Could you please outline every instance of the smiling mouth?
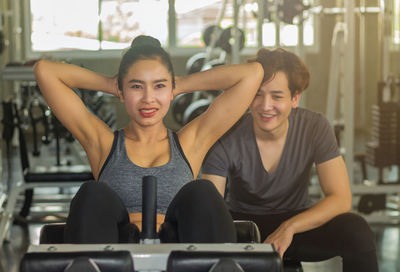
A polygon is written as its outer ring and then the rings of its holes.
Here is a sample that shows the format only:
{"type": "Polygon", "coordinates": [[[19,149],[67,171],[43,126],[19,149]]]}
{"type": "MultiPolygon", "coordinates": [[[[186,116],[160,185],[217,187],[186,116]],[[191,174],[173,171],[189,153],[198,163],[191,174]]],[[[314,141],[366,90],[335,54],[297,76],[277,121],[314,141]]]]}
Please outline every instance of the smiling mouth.
{"type": "Polygon", "coordinates": [[[271,114],[259,113],[260,119],[264,121],[269,121],[274,118],[277,117],[278,114],[274,113],[275,114],[271,114]]]}
{"type": "Polygon", "coordinates": [[[150,117],[154,115],[157,111],[157,109],[156,108],[153,108],[149,109],[141,109],[139,110],[140,114],[144,117],[150,117]]]}
{"type": "Polygon", "coordinates": [[[275,116],[275,114],[260,114],[262,118],[271,118],[275,116]]]}

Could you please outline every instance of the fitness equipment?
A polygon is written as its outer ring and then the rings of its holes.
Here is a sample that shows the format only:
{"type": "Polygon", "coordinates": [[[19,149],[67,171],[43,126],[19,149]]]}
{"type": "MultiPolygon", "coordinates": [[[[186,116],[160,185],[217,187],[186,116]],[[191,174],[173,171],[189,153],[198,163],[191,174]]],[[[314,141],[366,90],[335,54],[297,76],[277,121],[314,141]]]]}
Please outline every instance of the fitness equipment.
{"type": "MultiPolygon", "coordinates": [[[[206,92],[186,93],[178,95],[173,101],[171,105],[171,109],[173,118],[179,125],[183,126],[198,116],[206,110],[216,96],[220,95],[220,91],[212,90],[206,92]]],[[[225,64],[225,57],[223,54],[220,58],[209,60],[211,61],[206,62],[207,54],[202,52],[196,54],[189,58],[186,64],[186,69],[188,74],[210,69],[217,66],[225,64]]]]}
{"type": "MultiPolygon", "coordinates": [[[[229,27],[224,30],[219,26],[225,12],[226,1],[224,1],[222,7],[215,24],[207,26],[204,30],[202,35],[203,41],[206,46],[205,52],[198,53],[189,58],[186,64],[186,73],[189,74],[209,69],[218,65],[223,65],[227,63],[226,59],[229,55],[233,56],[234,51],[232,46],[235,42],[234,36],[234,27],[229,27]]],[[[182,126],[189,122],[205,111],[213,100],[221,92],[217,91],[211,91],[207,92],[181,94],[175,98],[171,105],[172,116],[177,123],[182,126]]],[[[235,27],[238,31],[236,37],[239,42],[239,50],[243,49],[245,42],[245,36],[243,31],[236,27],[235,27]]]]}
{"type": "Polygon", "coordinates": [[[378,184],[384,184],[383,175],[383,168],[395,165],[400,165],[400,161],[398,160],[399,138],[399,123],[400,103],[394,100],[396,93],[396,86],[393,80],[391,78],[385,82],[383,81],[378,83],[378,91],[377,104],[372,106],[372,125],[371,140],[367,144],[367,154],[366,159],[368,163],[378,168],[379,171],[378,184]]]}
{"type": "Polygon", "coordinates": [[[277,9],[277,14],[281,21],[285,22],[287,24],[294,24],[294,18],[303,14],[304,11],[309,9],[312,7],[309,5],[304,5],[302,0],[280,0],[277,9]]]}
{"type": "Polygon", "coordinates": [[[79,89],[75,91],[80,95],[81,99],[90,111],[100,119],[106,123],[111,129],[115,129],[116,120],[116,116],[115,111],[107,102],[108,97],[112,97],[101,92],[79,89]]]}
{"type": "MultiPolygon", "coordinates": [[[[72,263],[78,258],[84,257],[86,261],[81,261],[86,267],[90,259],[98,266],[100,271],[168,271],[174,272],[187,271],[211,272],[224,271],[236,271],[223,269],[234,269],[247,272],[258,271],[281,271],[282,265],[278,253],[274,251],[271,245],[267,244],[241,243],[235,244],[159,244],[159,239],[155,239],[156,215],[156,178],[152,176],[145,176],[142,182],[143,208],[141,244],[82,244],[78,245],[66,244],[43,244],[36,246],[30,246],[23,258],[20,267],[20,272],[50,271],[48,272],[64,271],[65,267],[72,263]],[[131,259],[126,257],[130,255],[131,259]]],[[[250,225],[239,224],[237,228],[250,225]]],[[[61,225],[56,226],[59,231],[61,225]]],[[[243,232],[238,231],[238,235],[243,232]]]]}
{"type": "Polygon", "coordinates": [[[4,35],[2,31],[0,31],[0,55],[2,54],[5,48],[4,35]]]}
{"type": "Polygon", "coordinates": [[[358,209],[358,211],[364,214],[370,214],[374,211],[377,211],[386,209],[386,194],[365,194],[360,197],[360,198],[357,209],[358,209]]]}
{"type": "MultiPolygon", "coordinates": [[[[400,179],[394,182],[388,182],[384,180],[383,173],[384,168],[396,165],[400,168],[400,140],[400,123],[399,119],[400,111],[400,105],[398,87],[399,83],[395,81],[391,76],[385,81],[378,81],[377,104],[372,105],[372,122],[371,139],[366,145],[366,162],[378,169],[378,185],[396,184],[400,184],[400,179]]],[[[361,195],[358,205],[358,211],[365,214],[370,214],[375,211],[386,209],[386,204],[387,198],[385,193],[378,194],[367,194],[361,195]]]]}
{"type": "Polygon", "coordinates": [[[206,47],[211,45],[211,43],[213,40],[217,41],[223,31],[223,29],[219,26],[214,24],[214,25],[207,26],[203,32],[202,39],[206,47]]]}
{"type": "Polygon", "coordinates": [[[3,102],[3,106],[4,116],[12,120],[17,119],[16,123],[4,123],[8,126],[5,130],[8,138],[16,126],[18,130],[18,140],[21,164],[24,182],[11,189],[4,209],[0,221],[0,246],[3,242],[3,241],[8,239],[10,228],[13,221],[15,211],[18,197],[21,192],[25,192],[24,202],[20,214],[21,217],[26,217],[29,213],[32,202],[33,194],[33,188],[42,187],[71,187],[80,185],[84,181],[93,180],[93,177],[89,167],[80,165],[68,166],[67,168],[54,166],[49,168],[43,167],[40,170],[36,169],[35,170],[31,169],[29,159],[24,130],[20,124],[20,120],[19,118],[16,104],[12,102],[3,102]]]}
{"type": "MultiPolygon", "coordinates": [[[[229,27],[225,29],[224,29],[220,35],[218,40],[216,44],[217,46],[222,48],[223,50],[229,54],[233,53],[232,52],[232,46],[234,42],[234,31],[233,27],[229,27]]],[[[239,50],[243,50],[245,43],[245,35],[243,30],[239,28],[236,29],[239,33],[237,37],[239,40],[239,50]]]]}

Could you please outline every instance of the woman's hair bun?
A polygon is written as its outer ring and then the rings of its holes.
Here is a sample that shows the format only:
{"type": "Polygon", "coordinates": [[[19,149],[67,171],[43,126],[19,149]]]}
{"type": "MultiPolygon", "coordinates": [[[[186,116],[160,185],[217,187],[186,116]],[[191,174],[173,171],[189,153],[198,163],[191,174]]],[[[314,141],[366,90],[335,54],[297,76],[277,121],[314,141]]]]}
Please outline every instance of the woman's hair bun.
{"type": "Polygon", "coordinates": [[[131,48],[139,47],[144,46],[150,46],[157,47],[161,47],[161,44],[159,40],[153,37],[144,35],[139,35],[141,36],[138,36],[133,40],[131,44],[131,48]]]}

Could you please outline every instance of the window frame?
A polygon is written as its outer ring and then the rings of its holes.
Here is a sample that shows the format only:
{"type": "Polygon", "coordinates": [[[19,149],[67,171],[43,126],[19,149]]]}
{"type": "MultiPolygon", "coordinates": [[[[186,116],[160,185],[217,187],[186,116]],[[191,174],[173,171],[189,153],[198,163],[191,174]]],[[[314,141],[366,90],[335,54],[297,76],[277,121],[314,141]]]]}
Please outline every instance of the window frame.
{"type": "MultiPolygon", "coordinates": [[[[39,58],[46,55],[51,55],[52,57],[66,59],[96,59],[119,58],[121,57],[123,50],[119,49],[82,50],[62,51],[32,51],[31,40],[31,28],[32,26],[30,10],[30,0],[23,0],[23,38],[26,58],[31,59],[39,58]]],[[[170,53],[171,57],[187,57],[199,52],[205,51],[205,47],[195,47],[191,48],[183,47],[176,47],[176,37],[175,2],[174,0],[169,0],[168,23],[168,45],[164,48],[170,53]]],[[[313,45],[303,45],[300,53],[319,52],[319,40],[316,38],[319,37],[319,14],[314,14],[314,41],[313,45]]],[[[246,47],[240,52],[240,56],[248,56],[256,54],[259,47],[246,47]]],[[[273,48],[280,47],[297,52],[300,46],[283,46],[276,45],[274,46],[264,46],[268,48],[273,48]]],[[[276,22],[276,28],[279,29],[280,22],[276,22]]]]}

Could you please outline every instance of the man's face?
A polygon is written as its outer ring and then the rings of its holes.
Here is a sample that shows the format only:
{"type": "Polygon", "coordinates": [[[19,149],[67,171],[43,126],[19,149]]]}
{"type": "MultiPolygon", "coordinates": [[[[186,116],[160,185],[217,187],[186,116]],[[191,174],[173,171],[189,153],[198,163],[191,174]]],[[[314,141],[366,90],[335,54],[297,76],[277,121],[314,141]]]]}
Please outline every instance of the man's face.
{"type": "Polygon", "coordinates": [[[271,80],[264,82],[257,93],[250,107],[251,113],[255,121],[255,125],[262,131],[272,133],[278,130],[287,124],[288,117],[292,109],[297,107],[300,98],[300,94],[296,94],[292,97],[288,86],[288,82],[286,74],[278,70],[271,80]]]}

